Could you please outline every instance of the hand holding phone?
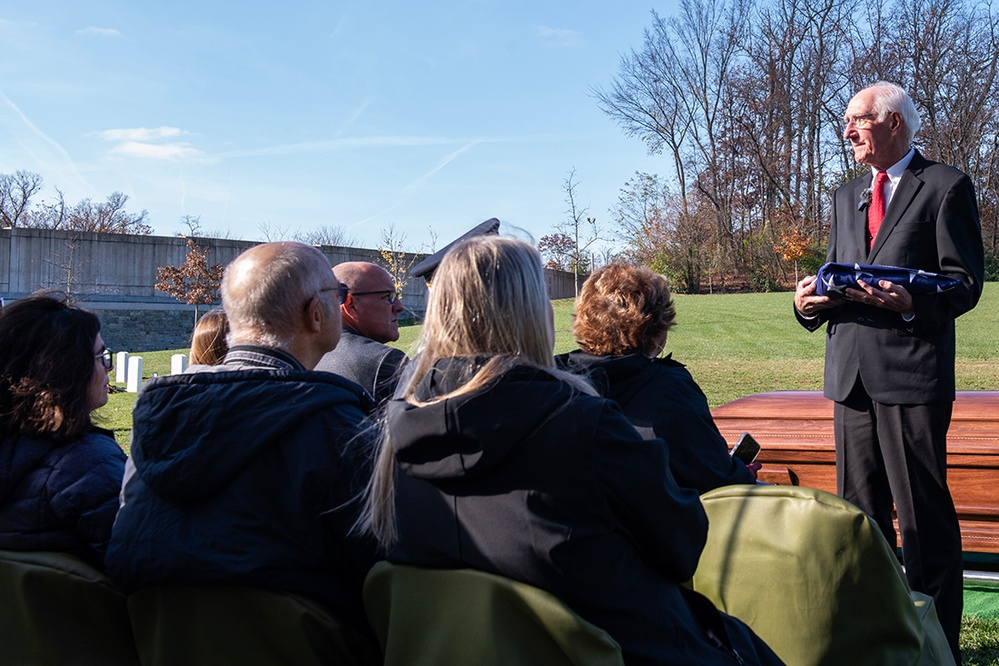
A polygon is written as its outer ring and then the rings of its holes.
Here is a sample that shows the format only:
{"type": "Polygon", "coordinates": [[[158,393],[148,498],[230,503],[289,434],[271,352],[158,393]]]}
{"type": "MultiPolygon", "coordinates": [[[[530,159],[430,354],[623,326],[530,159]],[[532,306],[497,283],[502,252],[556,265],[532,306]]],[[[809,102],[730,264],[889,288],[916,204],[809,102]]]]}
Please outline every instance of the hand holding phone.
{"type": "Polygon", "coordinates": [[[736,445],[731,449],[731,456],[737,458],[747,465],[754,462],[761,449],[759,443],[747,432],[742,434],[736,445]]]}

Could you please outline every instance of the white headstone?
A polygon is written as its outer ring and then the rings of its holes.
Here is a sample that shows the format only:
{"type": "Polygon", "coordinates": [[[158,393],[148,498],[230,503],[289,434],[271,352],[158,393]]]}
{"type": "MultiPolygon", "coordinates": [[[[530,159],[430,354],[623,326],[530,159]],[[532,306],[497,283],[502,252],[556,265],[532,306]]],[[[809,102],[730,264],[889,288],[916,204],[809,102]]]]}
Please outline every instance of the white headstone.
{"type": "Polygon", "coordinates": [[[128,362],[127,381],[126,391],[132,393],[137,393],[141,387],[142,383],[142,373],[143,361],[142,357],[135,356],[130,358],[128,362]]]}
{"type": "Polygon", "coordinates": [[[126,383],[128,365],[129,353],[124,351],[120,351],[116,353],[115,374],[115,383],[126,383]]]}
{"type": "Polygon", "coordinates": [[[184,372],[187,366],[187,356],[183,354],[173,354],[171,357],[171,374],[180,374],[184,372]]]}

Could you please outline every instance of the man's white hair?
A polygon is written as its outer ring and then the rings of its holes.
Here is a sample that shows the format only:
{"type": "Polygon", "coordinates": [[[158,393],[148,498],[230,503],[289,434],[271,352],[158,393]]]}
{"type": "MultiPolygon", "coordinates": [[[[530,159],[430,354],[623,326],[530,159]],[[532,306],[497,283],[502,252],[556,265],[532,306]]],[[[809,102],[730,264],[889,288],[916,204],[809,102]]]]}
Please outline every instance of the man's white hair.
{"type": "Polygon", "coordinates": [[[884,81],[879,81],[864,90],[874,90],[874,100],[873,105],[879,121],[885,119],[889,113],[896,112],[901,115],[906,132],[907,143],[911,146],[915,135],[921,127],[921,120],[918,112],[911,98],[902,87],[895,83],[884,81]]]}

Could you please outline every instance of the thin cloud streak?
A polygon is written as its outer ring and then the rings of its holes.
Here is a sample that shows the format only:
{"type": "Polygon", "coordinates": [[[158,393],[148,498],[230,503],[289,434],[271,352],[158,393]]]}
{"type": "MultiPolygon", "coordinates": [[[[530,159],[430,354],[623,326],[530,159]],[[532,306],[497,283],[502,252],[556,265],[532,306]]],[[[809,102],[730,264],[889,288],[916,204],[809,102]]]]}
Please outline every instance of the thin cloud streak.
{"type": "Polygon", "coordinates": [[[408,202],[416,192],[419,189],[437,173],[455,159],[475,145],[481,142],[473,141],[446,156],[430,171],[416,179],[402,189],[404,195],[397,201],[373,215],[347,226],[348,230],[373,222],[408,202]]]}
{"type": "Polygon", "coordinates": [[[455,151],[448,155],[435,167],[430,171],[415,180],[404,188],[403,192],[410,192],[421,188],[424,184],[445,167],[452,161],[471,148],[477,142],[472,142],[455,151]]]}
{"type": "MultiPolygon", "coordinates": [[[[0,90],[0,101],[29,132],[29,138],[20,141],[26,154],[33,160],[41,165],[47,165],[52,170],[75,182],[75,187],[84,192],[91,193],[96,190],[81,174],[75,162],[61,145],[38,128],[4,93],[0,90]],[[40,142],[41,147],[34,145],[35,142],[40,142]]],[[[10,130],[15,127],[17,123],[5,124],[10,130]]],[[[67,183],[54,183],[66,189],[67,183]]]]}
{"type": "Polygon", "coordinates": [[[192,133],[175,127],[162,126],[157,128],[126,128],[112,129],[93,132],[89,135],[109,141],[141,141],[145,142],[191,134],[192,133]]]}
{"type": "Polygon", "coordinates": [[[86,28],[80,29],[76,31],[76,34],[88,36],[109,37],[120,37],[121,33],[117,29],[109,28],[102,28],[93,26],[89,26],[86,28]]]}
{"type": "Polygon", "coordinates": [[[522,136],[463,138],[387,136],[378,137],[359,137],[308,142],[252,149],[227,151],[214,155],[218,159],[281,155],[374,148],[390,148],[425,147],[443,145],[501,143],[548,143],[564,141],[567,137],[543,136],[522,136]]]}
{"type": "Polygon", "coordinates": [[[174,160],[201,156],[203,152],[191,146],[187,143],[153,144],[131,141],[125,141],[111,149],[110,154],[143,159],[164,160],[174,160]]]}
{"type": "Polygon", "coordinates": [[[537,30],[536,35],[542,39],[546,47],[564,48],[579,48],[585,45],[585,41],[581,33],[570,29],[561,29],[544,26],[540,26],[537,30]]]}

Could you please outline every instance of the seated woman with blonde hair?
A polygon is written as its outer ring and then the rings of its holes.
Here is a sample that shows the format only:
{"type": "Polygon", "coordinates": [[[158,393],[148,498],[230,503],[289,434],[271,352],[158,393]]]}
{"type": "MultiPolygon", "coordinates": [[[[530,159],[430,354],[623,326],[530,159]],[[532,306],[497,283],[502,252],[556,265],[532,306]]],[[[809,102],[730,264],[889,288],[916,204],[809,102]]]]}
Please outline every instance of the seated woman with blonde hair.
{"type": "Polygon", "coordinates": [[[559,364],[574,372],[589,374],[605,396],[617,402],[637,430],[648,439],[661,438],[669,447],[670,468],[679,485],[703,492],[725,485],[756,483],[755,471],[759,463],[749,467],[729,454],[727,444],[713,421],[706,397],[687,369],[669,355],[660,358],[668,333],[675,323],[675,308],[666,278],[645,267],[616,261],[593,272],[583,285],[576,303],[573,332],[581,349],[559,357],[559,364]]]}
{"type": "Polygon", "coordinates": [[[116,512],[126,457],[109,431],[95,427],[90,414],[108,401],[108,373],[112,366],[112,353],[104,346],[97,317],[52,295],[44,294],[21,298],[0,312],[0,550],[69,552],[101,569],[116,512]]]}
{"type": "Polygon", "coordinates": [[[669,470],[667,448],[659,441],[644,441],[612,401],[597,396],[586,380],[554,368],[554,324],[538,253],[524,242],[492,235],[465,241],[449,251],[436,272],[416,358],[395,397],[387,403],[382,441],[362,520],[386,548],[391,562],[441,569],[472,568],[524,582],[551,592],[584,618],[606,631],[619,643],[628,664],[772,664],[781,662],[743,623],[719,613],[706,599],[681,587],[695,569],[706,538],[707,521],[696,492],[678,487],[669,470]]]}

